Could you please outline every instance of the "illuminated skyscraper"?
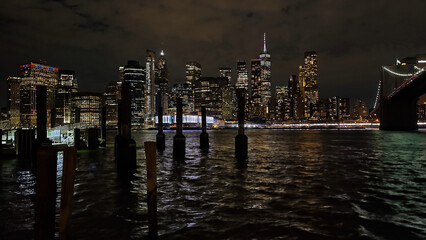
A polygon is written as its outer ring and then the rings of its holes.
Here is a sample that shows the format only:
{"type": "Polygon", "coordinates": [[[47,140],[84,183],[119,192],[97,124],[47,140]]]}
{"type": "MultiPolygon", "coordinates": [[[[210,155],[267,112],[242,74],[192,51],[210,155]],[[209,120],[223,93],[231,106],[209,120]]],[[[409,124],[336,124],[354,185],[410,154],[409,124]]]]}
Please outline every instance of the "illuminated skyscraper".
{"type": "Polygon", "coordinates": [[[73,94],[72,102],[73,116],[77,108],[79,109],[80,113],[80,123],[85,124],[89,127],[99,126],[101,117],[100,111],[101,103],[101,93],[85,92],[80,92],[73,94]]]}
{"type": "Polygon", "coordinates": [[[112,81],[107,84],[105,91],[103,95],[103,105],[105,106],[106,110],[106,122],[107,126],[114,127],[116,127],[118,122],[118,109],[117,88],[117,83],[113,81],[112,81]]]}
{"type": "Polygon", "coordinates": [[[228,78],[229,82],[231,82],[231,68],[227,67],[220,67],[219,70],[219,77],[224,77],[228,78]]]}
{"type": "Polygon", "coordinates": [[[146,79],[145,84],[145,92],[146,114],[146,120],[149,125],[153,125],[154,123],[155,107],[155,73],[155,52],[150,50],[146,50],[146,58],[145,79],[146,79]]]}
{"type": "Polygon", "coordinates": [[[56,68],[32,62],[31,63],[20,66],[21,70],[20,99],[20,122],[22,127],[32,127],[36,126],[37,117],[36,108],[36,89],[37,85],[42,85],[47,87],[47,120],[49,127],[50,125],[52,116],[51,115],[53,109],[54,111],[55,103],[55,92],[58,81],[58,68],[56,68]]]}
{"type": "Polygon", "coordinates": [[[183,112],[184,113],[188,113],[192,112],[192,108],[190,108],[191,104],[190,104],[193,100],[192,93],[193,95],[192,89],[190,85],[186,83],[182,83],[184,84],[174,84],[171,90],[170,96],[169,107],[169,115],[176,115],[176,105],[177,105],[176,101],[176,97],[178,97],[182,98],[183,112]]]}
{"type": "Polygon", "coordinates": [[[290,119],[291,101],[288,86],[276,86],[276,113],[275,115],[277,120],[284,121],[286,121],[290,119]]]}
{"type": "Polygon", "coordinates": [[[269,111],[269,103],[271,96],[271,55],[267,52],[266,43],[266,35],[264,32],[264,41],[263,50],[261,54],[259,56],[261,68],[261,103],[262,111],[264,112],[263,116],[268,119],[269,111]]]}
{"type": "Polygon", "coordinates": [[[357,100],[354,107],[352,118],[355,120],[366,120],[366,119],[368,116],[368,114],[365,102],[359,99],[357,99],[357,100]]]}
{"type": "Polygon", "coordinates": [[[290,103],[289,108],[289,119],[287,120],[295,120],[296,118],[296,112],[298,95],[299,93],[298,88],[298,84],[297,80],[296,75],[290,75],[289,79],[288,80],[288,95],[290,103]]]}
{"type": "Polygon", "coordinates": [[[318,90],[318,74],[317,57],[317,53],[313,51],[305,51],[304,78],[304,90],[305,112],[305,118],[312,120],[317,120],[319,111],[318,106],[319,99],[318,90]]]}
{"type": "Polygon", "coordinates": [[[261,60],[259,59],[252,59],[251,62],[251,87],[250,108],[250,119],[257,121],[261,120],[264,117],[265,113],[264,108],[262,108],[262,96],[261,98],[262,90],[262,80],[261,76],[262,71],[261,66],[261,60]]]}
{"type": "Polygon", "coordinates": [[[58,84],[56,90],[56,125],[70,124],[72,116],[71,113],[72,112],[71,105],[72,95],[78,91],[77,80],[74,71],[70,70],[59,70],[59,79],[58,84]]]}
{"type": "MultiPolygon", "coordinates": [[[[237,81],[235,87],[237,92],[239,89],[243,89],[244,90],[245,100],[246,109],[246,113],[250,112],[249,111],[249,83],[247,66],[245,61],[238,61],[237,64],[237,81]]],[[[247,114],[245,115],[247,116],[249,114],[247,114]]]]}
{"type": "Polygon", "coordinates": [[[157,76],[155,81],[156,85],[155,84],[157,99],[159,100],[156,105],[156,113],[157,111],[160,104],[163,108],[163,114],[167,114],[168,110],[169,92],[169,74],[166,61],[164,52],[162,51],[161,51],[157,66],[157,76]]]}
{"type": "Polygon", "coordinates": [[[305,109],[306,109],[305,87],[306,83],[305,82],[305,68],[303,65],[299,66],[299,74],[297,82],[297,87],[298,93],[296,97],[296,102],[297,102],[295,111],[296,117],[299,120],[304,120],[307,118],[305,109]]]}
{"type": "Polygon", "coordinates": [[[322,119],[321,120],[329,121],[333,121],[348,120],[350,117],[350,102],[349,98],[344,98],[338,96],[320,100],[318,106],[320,115],[317,117],[322,119]]]}
{"type": "Polygon", "coordinates": [[[20,126],[20,93],[21,77],[8,76],[7,80],[8,88],[8,102],[9,112],[11,127],[15,127],[16,128],[20,126]]]}
{"type": "Polygon", "coordinates": [[[191,87],[192,93],[192,100],[190,103],[190,107],[194,112],[195,108],[195,98],[194,100],[195,92],[195,85],[201,76],[201,66],[198,62],[194,61],[190,62],[187,62],[186,65],[186,83],[191,87]]]}
{"type": "Polygon", "coordinates": [[[202,106],[206,106],[207,115],[220,119],[224,119],[224,112],[226,117],[230,117],[232,115],[229,111],[229,106],[232,99],[232,94],[229,88],[229,81],[227,77],[202,77],[195,83],[195,107],[196,111],[200,111],[202,106]],[[225,112],[222,111],[225,110],[225,112]]]}
{"type": "Polygon", "coordinates": [[[144,118],[147,114],[146,108],[149,106],[145,104],[146,99],[145,93],[147,92],[144,88],[147,84],[143,83],[145,78],[143,69],[139,62],[135,61],[128,61],[128,63],[123,69],[123,82],[129,82],[131,87],[131,112],[132,110],[131,118],[131,122],[132,126],[137,127],[141,127],[144,122],[145,118],[144,118]]]}

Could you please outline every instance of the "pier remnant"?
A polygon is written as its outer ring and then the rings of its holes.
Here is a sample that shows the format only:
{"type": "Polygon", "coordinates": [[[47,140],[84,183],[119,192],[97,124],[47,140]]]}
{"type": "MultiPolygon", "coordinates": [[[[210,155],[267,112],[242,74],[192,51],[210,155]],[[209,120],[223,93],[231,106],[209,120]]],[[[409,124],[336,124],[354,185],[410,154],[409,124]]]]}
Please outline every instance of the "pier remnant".
{"type": "Polygon", "coordinates": [[[131,94],[130,83],[126,82],[123,82],[121,92],[121,101],[119,105],[119,114],[120,112],[119,121],[121,126],[119,126],[119,132],[115,139],[115,157],[117,165],[117,169],[119,173],[127,175],[136,171],[136,143],[131,137],[131,94]]]}
{"type": "Polygon", "coordinates": [[[39,143],[43,143],[47,142],[47,91],[46,86],[40,85],[39,84],[36,88],[36,103],[37,125],[37,139],[39,143]]]}
{"type": "Polygon", "coordinates": [[[186,138],[185,137],[182,132],[183,132],[183,127],[182,106],[182,98],[178,97],[176,98],[177,102],[176,130],[176,134],[173,139],[173,158],[178,160],[182,160],[185,159],[186,138]]]}
{"type": "Polygon", "coordinates": [[[97,149],[99,146],[98,129],[98,128],[94,127],[96,128],[89,128],[88,131],[88,145],[87,145],[89,149],[97,149]]]}
{"type": "Polygon", "coordinates": [[[76,162],[76,154],[77,152],[75,147],[69,147],[64,150],[63,159],[62,183],[61,188],[60,216],[59,225],[59,239],[71,239],[70,221],[71,217],[73,201],[74,187],[75,174],[76,162]]]}
{"type": "Polygon", "coordinates": [[[235,138],[235,155],[236,159],[240,160],[244,160],[248,158],[248,139],[246,135],[244,134],[244,130],[245,108],[245,102],[244,91],[240,90],[238,92],[237,90],[238,104],[238,110],[237,114],[238,122],[238,134],[235,138]]]}
{"type": "Polygon", "coordinates": [[[156,166],[156,142],[144,142],[146,158],[147,180],[147,197],[148,213],[148,217],[149,237],[153,238],[153,239],[157,237],[157,189],[156,166]]]}
{"type": "Polygon", "coordinates": [[[161,107],[158,107],[158,132],[156,136],[156,146],[158,151],[161,152],[165,150],[165,135],[163,132],[163,107],[159,106],[161,107]]]}
{"type": "Polygon", "coordinates": [[[204,106],[201,107],[202,119],[202,131],[200,135],[200,148],[203,150],[208,150],[209,148],[209,136],[206,130],[207,123],[206,122],[206,107],[204,106]]]}
{"type": "Polygon", "coordinates": [[[55,217],[56,195],[56,183],[57,161],[57,150],[55,147],[47,146],[41,146],[37,152],[36,188],[35,211],[35,224],[34,239],[39,240],[50,239],[54,239],[55,235],[55,217]]]}

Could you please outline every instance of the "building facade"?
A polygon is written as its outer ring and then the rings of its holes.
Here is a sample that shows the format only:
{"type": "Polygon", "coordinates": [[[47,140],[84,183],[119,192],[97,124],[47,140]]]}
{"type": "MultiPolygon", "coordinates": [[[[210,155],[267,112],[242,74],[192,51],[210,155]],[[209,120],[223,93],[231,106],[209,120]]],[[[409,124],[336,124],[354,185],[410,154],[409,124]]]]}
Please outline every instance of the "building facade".
{"type": "Polygon", "coordinates": [[[79,109],[80,116],[80,123],[85,124],[89,127],[93,127],[100,126],[101,122],[100,123],[101,117],[101,110],[102,98],[101,94],[97,93],[87,92],[80,92],[73,94],[72,104],[74,117],[77,113],[77,109],[79,109]]]}
{"type": "Polygon", "coordinates": [[[78,93],[78,88],[76,76],[75,71],[69,70],[59,70],[59,77],[58,84],[56,90],[56,97],[55,101],[56,109],[56,119],[55,123],[58,125],[70,124],[72,120],[72,114],[71,116],[72,108],[72,94],[78,93]]]}
{"type": "Polygon", "coordinates": [[[157,72],[156,83],[155,85],[157,98],[156,108],[156,112],[158,111],[158,107],[161,106],[163,107],[163,114],[168,114],[168,105],[170,89],[169,88],[169,73],[165,56],[164,51],[161,51],[157,66],[157,72]]]}
{"type": "Polygon", "coordinates": [[[38,85],[46,86],[47,92],[47,101],[46,105],[47,109],[47,118],[48,126],[52,125],[51,124],[52,116],[52,111],[55,111],[55,96],[56,88],[58,81],[58,68],[53,67],[44,65],[37,63],[31,62],[28,64],[22,65],[20,66],[21,72],[20,97],[20,125],[23,127],[35,127],[37,122],[36,103],[37,96],[36,95],[36,89],[38,85]]]}
{"type": "MultiPolygon", "coordinates": [[[[235,87],[235,91],[239,91],[242,90],[244,91],[245,103],[246,108],[244,112],[249,113],[249,108],[250,104],[249,99],[250,94],[249,91],[249,82],[247,66],[245,61],[238,61],[237,64],[237,81],[235,87]]],[[[234,101],[236,105],[236,100],[234,100],[234,101]]],[[[246,119],[247,117],[248,113],[247,115],[246,113],[246,119]]]]}
{"type": "Polygon", "coordinates": [[[270,99],[272,95],[271,92],[271,57],[270,53],[267,52],[266,43],[266,34],[264,34],[263,49],[262,53],[259,55],[261,70],[261,106],[263,113],[264,119],[268,119],[270,114],[268,113],[271,111],[270,106],[270,99]]]}
{"type": "Polygon", "coordinates": [[[192,99],[189,107],[193,110],[191,111],[195,111],[195,97],[194,99],[195,93],[195,85],[199,80],[201,76],[201,66],[198,62],[194,61],[192,61],[186,63],[186,83],[191,87],[192,95],[192,99]]]}
{"type": "Polygon", "coordinates": [[[146,80],[143,67],[136,61],[128,61],[127,65],[123,67],[123,81],[130,83],[131,93],[131,122],[132,126],[137,127],[135,128],[142,127],[146,119],[144,118],[149,114],[148,109],[148,105],[146,101],[148,99],[145,95],[147,92],[144,87],[148,85],[144,83],[145,78],[146,80]]]}

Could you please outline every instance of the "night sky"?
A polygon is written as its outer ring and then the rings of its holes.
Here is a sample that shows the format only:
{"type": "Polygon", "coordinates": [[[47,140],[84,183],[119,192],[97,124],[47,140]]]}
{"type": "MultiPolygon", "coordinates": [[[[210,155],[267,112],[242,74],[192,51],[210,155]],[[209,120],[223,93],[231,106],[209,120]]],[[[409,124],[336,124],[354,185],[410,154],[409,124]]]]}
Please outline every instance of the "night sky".
{"type": "Polygon", "coordinates": [[[113,0],[97,1],[77,0],[73,1],[7,0],[2,2],[0,10],[0,77],[1,105],[6,106],[6,77],[19,71],[19,65],[42,59],[52,66],[76,71],[80,91],[92,91],[103,92],[107,82],[118,80],[118,66],[126,64],[127,60],[144,60],[146,49],[151,49],[159,53],[161,49],[165,51],[172,83],[183,82],[185,77],[185,62],[193,59],[201,63],[203,76],[217,76],[219,67],[224,66],[232,67],[235,82],[236,60],[256,58],[262,50],[263,32],[267,33],[267,46],[272,58],[272,86],[286,84],[289,74],[297,74],[298,66],[303,63],[304,50],[314,50],[318,52],[320,98],[335,96],[350,97],[352,101],[357,98],[367,101],[368,107],[372,106],[378,86],[380,66],[394,64],[395,59],[426,52],[426,1],[359,0],[355,1],[321,0],[299,1],[233,1],[229,0],[203,1],[178,0],[168,1],[129,1],[113,0]]]}

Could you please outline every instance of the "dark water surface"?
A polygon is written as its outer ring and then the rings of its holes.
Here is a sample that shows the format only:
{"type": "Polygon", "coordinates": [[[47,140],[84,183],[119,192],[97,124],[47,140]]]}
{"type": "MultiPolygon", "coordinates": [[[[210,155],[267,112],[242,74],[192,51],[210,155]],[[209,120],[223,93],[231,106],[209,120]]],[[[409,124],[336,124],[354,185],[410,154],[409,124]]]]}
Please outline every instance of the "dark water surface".
{"type": "MultiPolygon", "coordinates": [[[[249,158],[245,165],[234,160],[234,138],[237,130],[217,130],[209,132],[211,148],[207,155],[198,149],[200,131],[184,131],[187,138],[187,161],[179,163],[171,160],[173,132],[166,132],[167,149],[164,154],[158,156],[158,221],[160,237],[167,239],[326,239],[340,238],[405,239],[426,239],[426,132],[341,131],[333,130],[246,130],[249,141],[249,158]]],[[[74,239],[139,239],[147,235],[146,172],[143,142],[155,140],[156,131],[142,131],[132,133],[137,143],[138,167],[135,179],[128,183],[118,180],[113,156],[114,151],[112,146],[95,151],[79,150],[75,184],[74,209],[71,221],[74,239]]],[[[35,178],[25,163],[12,159],[0,161],[0,239],[31,239],[34,222],[34,188],[35,178]]],[[[108,141],[111,145],[115,132],[110,132],[108,141]]],[[[63,168],[59,157],[58,168],[63,168]]],[[[58,172],[58,184],[62,173],[58,172]]]]}

